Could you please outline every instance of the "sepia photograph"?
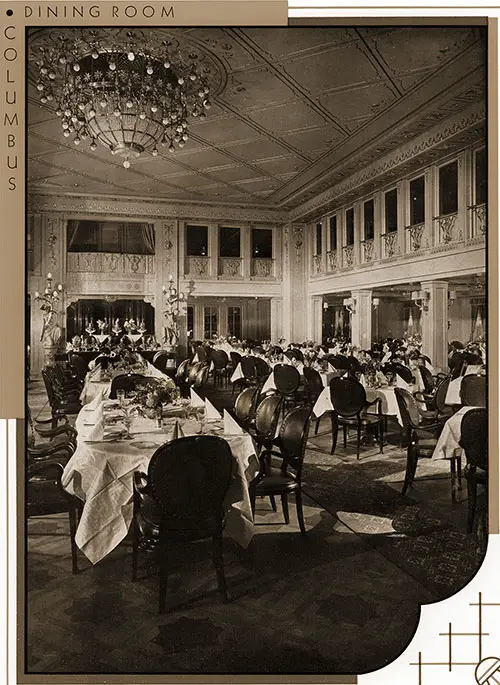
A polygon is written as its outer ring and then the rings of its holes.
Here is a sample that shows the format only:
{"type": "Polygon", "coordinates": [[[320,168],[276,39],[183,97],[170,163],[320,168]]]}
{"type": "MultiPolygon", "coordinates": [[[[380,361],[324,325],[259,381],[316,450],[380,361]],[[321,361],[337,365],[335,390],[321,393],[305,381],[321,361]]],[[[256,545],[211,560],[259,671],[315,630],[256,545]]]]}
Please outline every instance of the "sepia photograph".
{"type": "Polygon", "coordinates": [[[486,274],[488,209],[488,31],[485,21],[392,22],[274,26],[145,26],[137,16],[137,26],[55,25],[48,16],[26,30],[26,441],[24,470],[24,673],[33,676],[72,675],[319,676],[369,673],[390,664],[406,649],[416,631],[422,607],[453,597],[475,577],[486,555],[488,536],[488,283],[486,274]]]}

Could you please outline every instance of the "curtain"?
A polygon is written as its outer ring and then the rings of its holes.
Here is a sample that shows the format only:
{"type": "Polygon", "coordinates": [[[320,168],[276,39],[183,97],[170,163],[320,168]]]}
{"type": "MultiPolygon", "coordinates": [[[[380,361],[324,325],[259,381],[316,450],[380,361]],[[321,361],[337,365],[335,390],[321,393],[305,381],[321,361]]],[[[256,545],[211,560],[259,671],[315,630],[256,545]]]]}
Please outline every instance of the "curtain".
{"type": "Polygon", "coordinates": [[[78,220],[69,220],[67,227],[67,251],[71,251],[71,249],[75,242],[77,236],[80,223],[78,220]]]}
{"type": "Polygon", "coordinates": [[[143,224],[141,227],[142,231],[142,235],[144,243],[148,249],[151,254],[155,254],[155,230],[153,224],[143,224]]]}

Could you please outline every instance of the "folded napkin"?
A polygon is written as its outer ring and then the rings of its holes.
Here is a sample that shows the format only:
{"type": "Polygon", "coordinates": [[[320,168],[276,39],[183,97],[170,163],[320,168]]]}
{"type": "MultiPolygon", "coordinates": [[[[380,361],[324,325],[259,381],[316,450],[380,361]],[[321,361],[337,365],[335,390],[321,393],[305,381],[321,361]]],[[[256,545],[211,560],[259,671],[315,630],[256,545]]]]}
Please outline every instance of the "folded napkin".
{"type": "Polygon", "coordinates": [[[100,418],[93,427],[92,427],[84,438],[84,442],[101,442],[103,438],[104,431],[104,427],[102,418],[100,418]]]}
{"type": "Polygon", "coordinates": [[[463,375],[466,376],[466,375],[470,375],[479,374],[481,370],[481,365],[470,365],[468,366],[467,366],[463,375]]]}
{"type": "Polygon", "coordinates": [[[220,413],[211,402],[207,399],[205,399],[205,415],[207,420],[215,420],[223,418],[220,413]]]}
{"type": "Polygon", "coordinates": [[[396,386],[400,388],[407,389],[405,390],[411,391],[410,385],[397,373],[396,374],[396,386]]]}
{"type": "Polygon", "coordinates": [[[87,426],[96,425],[98,421],[102,420],[103,414],[103,409],[101,404],[93,411],[86,411],[83,415],[83,425],[87,426]]]}
{"type": "Polygon", "coordinates": [[[364,374],[361,374],[359,378],[359,382],[365,387],[366,387],[366,380],[364,374]]]}
{"type": "Polygon", "coordinates": [[[328,361],[327,370],[327,371],[332,373],[336,371],[336,370],[328,361]]]}
{"type": "Polygon", "coordinates": [[[324,350],[320,348],[317,355],[317,358],[320,359],[325,356],[325,354],[324,350]]]}
{"type": "Polygon", "coordinates": [[[387,351],[381,361],[382,364],[384,364],[388,362],[392,355],[392,354],[389,350],[388,353],[387,351]]]}
{"type": "Polygon", "coordinates": [[[194,388],[190,388],[190,402],[191,406],[196,407],[205,407],[205,403],[201,398],[193,389],[194,388]]]}
{"type": "Polygon", "coordinates": [[[235,435],[244,434],[243,429],[239,425],[227,411],[228,410],[224,409],[223,420],[224,418],[224,433],[228,435],[235,435]]]}
{"type": "Polygon", "coordinates": [[[89,403],[84,406],[84,410],[92,412],[96,410],[99,406],[103,398],[103,391],[99,390],[93,400],[89,403]]]}
{"type": "Polygon", "coordinates": [[[183,430],[178,421],[175,421],[175,423],[171,430],[167,435],[166,440],[166,442],[170,442],[177,439],[184,437],[185,437],[183,430]]]}

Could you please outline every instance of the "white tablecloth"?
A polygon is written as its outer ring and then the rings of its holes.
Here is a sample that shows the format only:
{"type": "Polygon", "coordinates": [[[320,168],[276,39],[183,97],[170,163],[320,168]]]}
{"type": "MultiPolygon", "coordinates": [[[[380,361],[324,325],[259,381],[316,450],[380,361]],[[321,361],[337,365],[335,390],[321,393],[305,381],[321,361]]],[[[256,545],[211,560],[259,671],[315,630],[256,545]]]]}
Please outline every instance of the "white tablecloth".
{"type": "Polygon", "coordinates": [[[459,377],[451,381],[450,381],[446,395],[445,400],[445,404],[450,405],[461,405],[460,392],[463,376],[459,376],[459,377]]]}
{"type": "MultiPolygon", "coordinates": [[[[85,442],[85,437],[93,427],[84,425],[84,409],[77,418],[78,441],[77,448],[64,470],[62,484],[67,491],[81,499],[85,503],[76,535],[76,543],[94,565],[114,549],[125,537],[131,524],[133,512],[133,472],[139,470],[146,472],[152,455],[167,439],[167,429],[157,428],[153,420],[137,418],[131,426],[132,440],[115,442],[85,442]]],[[[218,432],[230,445],[235,462],[231,484],[225,498],[227,516],[224,534],[246,548],[253,536],[253,520],[248,489],[248,485],[258,472],[259,464],[252,438],[248,434],[236,435],[226,435],[218,432]]],[[[196,433],[199,424],[183,422],[182,429],[185,435],[196,433]]]]}
{"type": "MultiPolygon", "coordinates": [[[[391,386],[386,388],[366,388],[366,396],[368,401],[372,402],[379,397],[382,401],[382,413],[386,415],[395,415],[401,426],[402,422],[394,390],[391,386]]],[[[328,411],[333,411],[333,406],[331,400],[329,387],[325,387],[315,404],[313,408],[313,413],[318,418],[328,411]]]]}
{"type": "Polygon", "coordinates": [[[432,459],[449,459],[455,456],[463,456],[463,449],[459,446],[459,442],[461,435],[461,424],[463,415],[475,407],[463,407],[447,420],[444,425],[433,453],[432,459]]]}

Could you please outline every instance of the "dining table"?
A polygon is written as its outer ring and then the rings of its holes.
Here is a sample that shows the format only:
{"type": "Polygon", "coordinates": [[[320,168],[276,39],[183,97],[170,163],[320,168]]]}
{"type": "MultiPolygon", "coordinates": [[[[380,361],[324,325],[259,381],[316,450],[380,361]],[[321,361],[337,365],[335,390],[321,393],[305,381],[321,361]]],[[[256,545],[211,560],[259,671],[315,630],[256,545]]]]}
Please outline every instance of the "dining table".
{"type": "Polygon", "coordinates": [[[472,375],[480,373],[482,367],[478,366],[470,366],[466,368],[466,369],[464,374],[450,381],[445,398],[445,404],[450,405],[461,405],[462,403],[460,395],[463,378],[467,375],[472,375]]]}
{"type": "MultiPolygon", "coordinates": [[[[381,399],[381,411],[383,415],[394,416],[402,427],[403,424],[394,390],[394,386],[386,386],[377,388],[365,387],[367,401],[372,402],[377,399],[381,399]]],[[[330,387],[325,387],[318,397],[313,407],[313,413],[316,418],[323,416],[326,412],[333,412],[334,408],[331,400],[330,387]]]]}
{"type": "Polygon", "coordinates": [[[253,534],[253,520],[248,486],[258,473],[259,463],[253,438],[232,421],[195,419],[192,412],[185,412],[186,404],[166,406],[160,426],[157,420],[138,415],[133,416],[126,432],[120,431],[120,401],[102,400],[83,407],[77,417],[75,425],[78,432],[76,450],[65,467],[61,481],[64,489],[81,500],[83,507],[76,534],[76,544],[93,565],[98,563],[117,547],[127,535],[133,516],[133,475],[135,471],[147,472],[149,462],[157,449],[175,437],[199,434],[218,435],[229,443],[234,461],[231,482],[224,500],[226,515],[225,536],[233,540],[244,549],[250,544],[253,534]],[[111,417],[111,422],[107,424],[107,417],[111,417]]]}
{"type": "Polygon", "coordinates": [[[461,436],[461,425],[463,416],[469,411],[478,407],[468,406],[462,407],[446,421],[442,429],[432,455],[432,460],[445,459],[450,459],[456,457],[460,457],[464,456],[464,450],[459,444],[461,436]]]}

